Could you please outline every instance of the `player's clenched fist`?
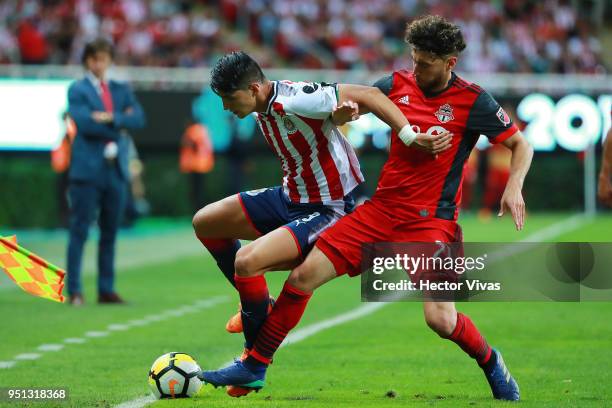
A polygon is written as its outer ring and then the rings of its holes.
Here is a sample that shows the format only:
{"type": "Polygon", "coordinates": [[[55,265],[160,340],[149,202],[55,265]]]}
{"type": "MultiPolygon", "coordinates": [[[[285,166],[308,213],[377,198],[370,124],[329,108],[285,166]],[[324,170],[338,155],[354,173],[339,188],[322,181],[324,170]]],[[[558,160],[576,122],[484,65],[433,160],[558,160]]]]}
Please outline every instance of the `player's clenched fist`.
{"type": "Polygon", "coordinates": [[[413,144],[414,146],[431,153],[436,155],[449,149],[452,145],[452,138],[453,134],[447,131],[434,135],[432,135],[425,133],[417,133],[413,144]]]}
{"type": "Polygon", "coordinates": [[[333,123],[340,126],[350,121],[357,120],[359,117],[359,106],[356,102],[350,101],[346,101],[335,107],[332,113],[333,123]]]}

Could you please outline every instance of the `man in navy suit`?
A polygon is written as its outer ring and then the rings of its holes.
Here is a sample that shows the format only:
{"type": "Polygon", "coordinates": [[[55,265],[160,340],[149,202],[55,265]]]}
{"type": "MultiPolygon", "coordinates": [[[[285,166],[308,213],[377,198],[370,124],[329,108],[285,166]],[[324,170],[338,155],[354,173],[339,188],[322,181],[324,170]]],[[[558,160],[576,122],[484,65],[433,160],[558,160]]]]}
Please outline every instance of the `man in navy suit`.
{"type": "Polygon", "coordinates": [[[86,242],[90,225],[97,217],[100,233],[98,252],[98,303],[125,303],[115,291],[114,282],[115,241],[128,191],[128,139],[125,133],[126,129],[143,128],[145,121],[143,110],[127,84],[106,80],[105,74],[112,62],[113,49],[111,44],[102,38],[87,44],[83,53],[82,62],[87,71],[85,78],[74,82],[68,90],[69,112],[76,124],[77,132],[72,148],[72,158],[69,173],[69,190],[70,212],[67,274],[69,301],[74,306],[83,305],[81,270],[83,247],[86,242]]]}

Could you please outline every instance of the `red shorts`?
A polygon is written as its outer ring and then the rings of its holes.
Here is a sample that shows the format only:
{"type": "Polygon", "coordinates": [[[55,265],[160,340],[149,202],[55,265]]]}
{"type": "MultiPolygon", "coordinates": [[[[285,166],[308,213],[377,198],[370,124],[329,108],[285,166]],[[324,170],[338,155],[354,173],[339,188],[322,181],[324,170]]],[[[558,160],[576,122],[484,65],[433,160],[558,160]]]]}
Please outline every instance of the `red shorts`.
{"type": "Polygon", "coordinates": [[[321,234],[315,245],[323,252],[332,263],[338,276],[345,274],[356,276],[362,273],[361,265],[363,253],[363,244],[370,243],[397,242],[417,242],[432,243],[437,241],[445,243],[461,243],[463,239],[461,228],[456,222],[432,217],[426,218],[415,217],[408,220],[400,220],[391,217],[392,210],[374,201],[367,201],[349,215],[345,216],[321,234]]]}

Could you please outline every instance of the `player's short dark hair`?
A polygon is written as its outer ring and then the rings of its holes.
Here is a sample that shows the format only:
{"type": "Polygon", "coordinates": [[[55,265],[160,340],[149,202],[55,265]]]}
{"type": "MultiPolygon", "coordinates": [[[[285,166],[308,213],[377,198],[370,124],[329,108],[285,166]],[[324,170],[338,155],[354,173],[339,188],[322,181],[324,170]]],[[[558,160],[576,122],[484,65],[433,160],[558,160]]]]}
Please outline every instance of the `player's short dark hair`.
{"type": "Polygon", "coordinates": [[[112,59],[114,53],[113,46],[110,41],[104,38],[98,38],[89,42],[85,46],[82,55],[81,62],[85,65],[87,58],[95,56],[99,52],[105,52],[109,54],[112,59]]]}
{"type": "Polygon", "coordinates": [[[466,45],[459,26],[438,15],[427,15],[408,23],[405,32],[405,41],[412,46],[415,50],[428,52],[439,57],[445,57],[451,55],[457,55],[465,49],[466,45]]]}
{"type": "Polygon", "coordinates": [[[224,55],[214,66],[211,71],[211,80],[210,85],[213,91],[218,94],[229,94],[235,91],[247,89],[249,85],[254,82],[264,82],[265,76],[256,61],[252,59],[249,55],[241,51],[237,51],[224,55]]]}

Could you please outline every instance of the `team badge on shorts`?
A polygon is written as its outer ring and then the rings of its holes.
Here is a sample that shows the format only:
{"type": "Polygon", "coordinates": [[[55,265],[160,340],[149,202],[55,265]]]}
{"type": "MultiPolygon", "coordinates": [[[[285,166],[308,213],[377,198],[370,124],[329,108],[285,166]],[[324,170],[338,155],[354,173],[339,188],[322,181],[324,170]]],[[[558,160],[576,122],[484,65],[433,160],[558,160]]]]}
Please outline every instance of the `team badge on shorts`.
{"type": "Polygon", "coordinates": [[[288,133],[291,134],[295,133],[297,130],[297,128],[290,118],[286,117],[284,117],[283,120],[283,124],[288,133]]]}
{"type": "Polygon", "coordinates": [[[267,188],[260,188],[262,189],[258,189],[247,191],[244,193],[250,196],[255,196],[259,194],[264,192],[265,191],[269,189],[267,188]]]}
{"type": "Polygon", "coordinates": [[[509,117],[502,107],[500,107],[496,114],[496,115],[500,121],[504,126],[507,126],[510,122],[511,121],[509,117]]]}
{"type": "Polygon", "coordinates": [[[442,123],[446,123],[454,119],[452,107],[448,103],[439,107],[438,111],[435,114],[436,118],[442,123]]]}

